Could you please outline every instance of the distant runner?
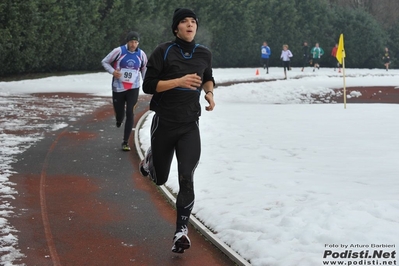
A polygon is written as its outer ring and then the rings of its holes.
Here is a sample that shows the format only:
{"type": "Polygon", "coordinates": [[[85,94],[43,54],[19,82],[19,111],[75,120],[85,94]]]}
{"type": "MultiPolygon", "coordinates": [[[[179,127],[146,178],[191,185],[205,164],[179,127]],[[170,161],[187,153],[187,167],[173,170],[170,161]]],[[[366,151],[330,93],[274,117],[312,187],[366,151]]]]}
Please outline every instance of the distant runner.
{"type": "Polygon", "coordinates": [[[126,118],[122,146],[122,151],[131,151],[128,142],[132,131],[134,120],[134,107],[136,104],[138,99],[140,84],[140,74],[142,79],[144,79],[147,67],[147,57],[144,51],[138,48],[140,38],[137,32],[132,31],[127,34],[126,40],[126,44],[112,50],[101,62],[106,71],[113,75],[112,82],[112,91],[113,103],[116,119],[116,126],[119,128],[122,124],[126,114],[126,118]]]}

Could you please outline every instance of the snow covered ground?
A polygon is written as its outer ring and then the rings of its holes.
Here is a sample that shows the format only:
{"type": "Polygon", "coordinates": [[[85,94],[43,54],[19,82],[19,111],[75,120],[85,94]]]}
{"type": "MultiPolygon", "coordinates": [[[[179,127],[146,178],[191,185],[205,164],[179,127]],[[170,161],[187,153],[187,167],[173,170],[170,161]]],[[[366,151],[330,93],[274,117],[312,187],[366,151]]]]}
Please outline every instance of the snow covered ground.
{"type": "MultiPolygon", "coordinates": [[[[227,87],[219,86],[215,91],[216,108],[212,113],[204,111],[200,121],[202,140],[202,157],[195,176],[196,201],[193,213],[221,239],[254,265],[288,266],[309,265],[325,265],[329,262],[367,263],[377,259],[379,263],[393,261],[399,242],[399,181],[397,177],[399,170],[399,126],[397,117],[399,105],[381,104],[348,104],[346,109],[340,104],[316,104],[311,94],[329,95],[334,93],[333,88],[343,87],[342,74],[323,68],[313,73],[309,67],[304,73],[295,68],[288,73],[289,80],[283,80],[282,68],[272,68],[267,76],[261,68],[260,75],[255,75],[256,68],[239,69],[214,69],[214,75],[217,83],[269,78],[276,81],[238,84],[227,87]]],[[[6,218],[19,212],[12,207],[13,195],[18,192],[13,189],[11,164],[18,152],[22,152],[35,142],[40,140],[40,130],[55,130],[68,126],[68,122],[106,103],[103,98],[94,99],[92,105],[78,110],[65,110],[67,118],[63,123],[53,124],[37,116],[37,124],[27,125],[23,117],[14,114],[19,103],[12,100],[23,98],[29,103],[33,93],[50,92],[78,92],[110,97],[110,75],[106,73],[97,73],[11,82],[0,82],[0,179],[0,251],[2,263],[11,263],[19,256],[24,256],[18,248],[18,233],[6,218]],[[21,137],[13,134],[22,124],[28,133],[21,137]],[[16,150],[15,145],[26,147],[16,150]],[[11,121],[7,118],[11,115],[15,118],[11,121]]],[[[376,69],[346,69],[346,86],[395,86],[399,88],[399,71],[376,69]]],[[[149,119],[140,131],[143,150],[149,146],[149,119]]],[[[178,190],[176,168],[174,164],[167,186],[174,191],[178,190]]],[[[55,112],[51,108],[42,112],[55,112]]]]}

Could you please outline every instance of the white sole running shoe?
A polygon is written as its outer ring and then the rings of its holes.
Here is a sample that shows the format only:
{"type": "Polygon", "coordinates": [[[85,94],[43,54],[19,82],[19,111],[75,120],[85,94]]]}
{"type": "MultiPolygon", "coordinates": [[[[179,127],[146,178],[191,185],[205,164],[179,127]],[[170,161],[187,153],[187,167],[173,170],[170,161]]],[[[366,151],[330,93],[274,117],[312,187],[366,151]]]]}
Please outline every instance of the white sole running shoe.
{"type": "Polygon", "coordinates": [[[139,165],[139,170],[142,176],[147,177],[149,175],[149,171],[147,171],[144,167],[144,160],[142,160],[139,165]]]}
{"type": "Polygon", "coordinates": [[[186,249],[189,249],[191,245],[191,242],[186,232],[180,232],[176,233],[173,239],[173,243],[172,252],[177,253],[184,253],[186,249]]]}
{"type": "Polygon", "coordinates": [[[151,166],[152,168],[152,153],[151,146],[147,151],[144,158],[140,163],[139,166],[139,170],[142,176],[146,177],[150,176],[151,180],[153,180],[154,181],[149,170],[151,166]]]}

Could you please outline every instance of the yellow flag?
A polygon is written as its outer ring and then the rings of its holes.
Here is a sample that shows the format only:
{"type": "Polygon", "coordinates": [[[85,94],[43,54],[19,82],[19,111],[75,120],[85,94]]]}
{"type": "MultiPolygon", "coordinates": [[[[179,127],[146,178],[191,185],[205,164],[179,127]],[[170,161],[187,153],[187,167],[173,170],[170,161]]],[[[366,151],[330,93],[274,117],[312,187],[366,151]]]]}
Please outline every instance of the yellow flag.
{"type": "Polygon", "coordinates": [[[345,58],[344,40],[344,38],[343,33],[342,35],[341,33],[339,40],[339,42],[337,50],[336,57],[340,64],[344,63],[343,62],[343,58],[345,58]]]}

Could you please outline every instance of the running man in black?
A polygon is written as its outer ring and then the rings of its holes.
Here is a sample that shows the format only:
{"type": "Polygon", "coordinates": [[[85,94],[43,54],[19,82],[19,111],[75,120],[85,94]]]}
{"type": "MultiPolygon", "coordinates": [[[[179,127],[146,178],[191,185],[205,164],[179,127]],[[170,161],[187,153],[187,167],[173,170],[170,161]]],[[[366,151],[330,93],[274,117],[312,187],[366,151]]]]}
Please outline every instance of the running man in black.
{"type": "Polygon", "coordinates": [[[187,228],[194,201],[194,173],[200,158],[201,148],[199,126],[199,117],[201,113],[200,98],[201,90],[205,91],[205,98],[209,105],[204,108],[208,111],[212,111],[215,106],[213,95],[214,81],[211,64],[212,58],[211,52],[203,46],[195,43],[194,39],[198,26],[197,15],[190,9],[181,8],[175,10],[173,17],[172,30],[176,37],[174,41],[167,42],[159,45],[150,56],[147,66],[147,70],[143,85],[143,92],[153,95],[150,104],[150,109],[155,112],[152,122],[151,131],[151,146],[139,167],[142,175],[148,176],[158,185],[163,185],[168,179],[172,160],[175,153],[178,163],[178,172],[179,190],[176,202],[177,215],[175,236],[174,234],[172,252],[182,253],[191,246],[187,228]]]}
{"type": "Polygon", "coordinates": [[[391,63],[391,59],[390,54],[388,47],[385,47],[384,54],[382,58],[383,58],[384,65],[386,69],[386,71],[388,71],[390,63],[391,63]]]}
{"type": "Polygon", "coordinates": [[[306,42],[304,42],[302,49],[303,56],[303,60],[302,64],[303,66],[301,70],[303,72],[305,68],[309,62],[309,50],[308,43],[306,42]]]}

